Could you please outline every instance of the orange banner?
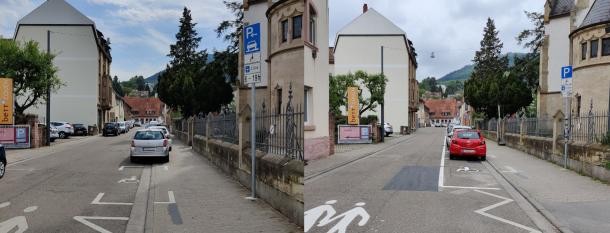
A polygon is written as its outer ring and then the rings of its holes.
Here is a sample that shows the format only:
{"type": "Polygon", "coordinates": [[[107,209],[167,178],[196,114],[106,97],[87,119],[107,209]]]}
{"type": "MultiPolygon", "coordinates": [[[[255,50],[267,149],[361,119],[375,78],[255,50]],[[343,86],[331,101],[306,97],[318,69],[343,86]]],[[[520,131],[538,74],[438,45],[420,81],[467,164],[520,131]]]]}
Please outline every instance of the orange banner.
{"type": "Polygon", "coordinates": [[[7,78],[0,78],[0,125],[12,125],[14,120],[13,114],[14,110],[13,106],[14,102],[13,97],[13,79],[7,78]]]}
{"type": "Polygon", "coordinates": [[[348,101],[347,108],[348,120],[348,124],[353,125],[359,125],[359,88],[357,87],[348,87],[347,92],[348,101]]]}

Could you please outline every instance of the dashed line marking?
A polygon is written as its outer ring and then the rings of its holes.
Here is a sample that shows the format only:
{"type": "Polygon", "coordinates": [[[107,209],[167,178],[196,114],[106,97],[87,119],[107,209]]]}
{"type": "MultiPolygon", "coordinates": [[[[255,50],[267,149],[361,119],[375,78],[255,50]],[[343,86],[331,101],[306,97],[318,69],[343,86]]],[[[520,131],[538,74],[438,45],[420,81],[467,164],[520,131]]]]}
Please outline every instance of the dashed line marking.
{"type": "Polygon", "coordinates": [[[118,171],[122,171],[126,168],[144,168],[144,166],[120,166],[118,169],[118,171]]]}
{"type": "Polygon", "coordinates": [[[91,216],[74,216],[73,219],[89,227],[98,232],[103,233],[113,233],[87,220],[117,220],[126,221],[130,219],[127,217],[111,217],[91,216]]]}
{"type": "Polygon", "coordinates": [[[104,193],[99,193],[96,197],[91,203],[91,204],[98,205],[133,205],[133,203],[129,203],[113,202],[101,202],[102,197],[103,199],[104,193]]]}
{"type": "Polygon", "coordinates": [[[479,187],[461,186],[440,186],[441,188],[445,188],[462,189],[467,189],[484,190],[500,190],[500,188],[488,187],[479,187]]]}
{"type": "Polygon", "coordinates": [[[156,204],[174,204],[176,203],[173,191],[168,191],[168,200],[170,201],[166,202],[153,202],[156,204]]]}
{"type": "Polygon", "coordinates": [[[494,194],[479,190],[475,190],[473,191],[477,192],[503,200],[503,201],[500,202],[481,209],[475,210],[474,212],[489,218],[491,218],[504,223],[526,230],[530,232],[541,233],[540,231],[523,225],[494,215],[485,212],[490,210],[501,206],[510,203],[514,200],[507,198],[494,194]]]}

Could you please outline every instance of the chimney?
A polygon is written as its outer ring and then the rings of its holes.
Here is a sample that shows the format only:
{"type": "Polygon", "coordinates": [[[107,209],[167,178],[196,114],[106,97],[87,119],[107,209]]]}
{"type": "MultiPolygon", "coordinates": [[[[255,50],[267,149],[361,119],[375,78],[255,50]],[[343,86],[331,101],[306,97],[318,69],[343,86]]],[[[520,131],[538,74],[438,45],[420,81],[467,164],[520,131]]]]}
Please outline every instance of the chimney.
{"type": "Polygon", "coordinates": [[[365,3],[363,6],[363,14],[367,12],[368,10],[368,5],[365,3]]]}

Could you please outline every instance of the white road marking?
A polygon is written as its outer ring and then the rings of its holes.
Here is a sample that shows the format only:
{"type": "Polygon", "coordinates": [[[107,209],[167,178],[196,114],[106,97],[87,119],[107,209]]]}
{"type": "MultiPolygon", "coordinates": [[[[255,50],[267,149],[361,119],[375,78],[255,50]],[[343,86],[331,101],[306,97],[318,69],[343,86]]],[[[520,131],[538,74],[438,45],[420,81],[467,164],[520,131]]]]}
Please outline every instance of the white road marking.
{"type": "Polygon", "coordinates": [[[29,213],[34,211],[37,210],[38,207],[36,206],[30,206],[23,210],[25,213],[29,213]]]}
{"type": "Polygon", "coordinates": [[[0,208],[2,208],[6,207],[10,205],[10,202],[5,202],[0,204],[0,208]]]}
{"type": "Polygon", "coordinates": [[[98,232],[103,233],[113,233],[87,220],[117,220],[126,221],[130,219],[127,217],[109,217],[89,216],[74,216],[73,219],[93,229],[98,232]]]}
{"type": "Polygon", "coordinates": [[[118,171],[123,171],[125,167],[126,168],[144,168],[144,166],[120,166],[118,169],[118,171]]]}
{"type": "Polygon", "coordinates": [[[444,187],[444,170],[445,162],[446,144],[446,139],[447,138],[443,137],[443,145],[441,161],[439,169],[438,187],[444,187]]]}
{"type": "Polygon", "coordinates": [[[500,188],[486,187],[478,187],[460,186],[439,186],[442,188],[447,188],[462,189],[466,189],[483,190],[500,190],[500,188]]]}
{"type": "Polygon", "coordinates": [[[483,191],[479,190],[475,190],[473,191],[477,192],[500,199],[504,200],[503,201],[475,211],[474,212],[484,216],[487,217],[515,226],[528,231],[531,232],[541,233],[541,232],[537,230],[523,225],[497,216],[487,213],[485,212],[490,210],[509,203],[513,202],[513,200],[511,199],[483,191]]]}
{"type": "Polygon", "coordinates": [[[166,170],[168,170],[168,166],[164,166],[164,170],[168,171],[166,170]]]}
{"type": "Polygon", "coordinates": [[[507,173],[518,173],[518,171],[513,168],[509,166],[505,166],[506,169],[508,169],[500,172],[507,173]]]}
{"type": "Polygon", "coordinates": [[[30,172],[35,170],[37,169],[29,168],[8,168],[5,170],[10,171],[30,171],[30,172]]]}
{"type": "Polygon", "coordinates": [[[166,202],[153,202],[156,204],[174,204],[176,203],[173,191],[168,191],[168,200],[170,201],[166,202]]]}
{"type": "Polygon", "coordinates": [[[308,232],[315,226],[320,227],[324,227],[333,222],[340,220],[328,232],[346,233],[348,226],[356,219],[360,219],[357,223],[358,226],[363,226],[367,224],[370,218],[370,216],[367,211],[363,207],[367,204],[363,202],[359,202],[355,204],[355,207],[341,214],[334,216],[337,212],[332,205],[336,203],[336,200],[331,200],[322,205],[318,206],[304,212],[304,232],[308,232]]]}
{"type": "Polygon", "coordinates": [[[460,168],[455,171],[460,172],[477,172],[480,170],[475,169],[471,169],[468,167],[462,167],[464,168],[460,168]]]}
{"type": "Polygon", "coordinates": [[[104,193],[99,193],[96,197],[91,203],[91,204],[98,205],[133,205],[133,203],[128,203],[110,202],[101,202],[101,200],[104,195],[104,193]]]}
{"type": "Polygon", "coordinates": [[[135,177],[137,176],[133,176],[130,178],[122,179],[117,182],[119,183],[137,183],[140,181],[135,177]]]}

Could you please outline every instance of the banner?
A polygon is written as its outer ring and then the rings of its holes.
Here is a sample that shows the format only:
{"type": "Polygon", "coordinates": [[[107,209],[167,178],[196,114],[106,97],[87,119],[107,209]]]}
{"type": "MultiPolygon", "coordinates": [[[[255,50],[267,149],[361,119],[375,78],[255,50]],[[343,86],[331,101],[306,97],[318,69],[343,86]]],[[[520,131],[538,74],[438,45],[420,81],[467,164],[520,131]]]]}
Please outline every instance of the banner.
{"type": "Polygon", "coordinates": [[[10,125],[14,124],[13,119],[14,121],[13,113],[14,109],[13,106],[14,102],[13,97],[13,80],[9,78],[0,78],[0,125],[10,125]]]}
{"type": "Polygon", "coordinates": [[[359,88],[357,87],[348,87],[347,90],[347,97],[348,99],[347,108],[348,124],[353,125],[359,125],[359,88]]]}
{"type": "Polygon", "coordinates": [[[367,144],[372,143],[372,136],[371,134],[372,130],[372,126],[368,125],[338,125],[338,144],[367,144]]]}

